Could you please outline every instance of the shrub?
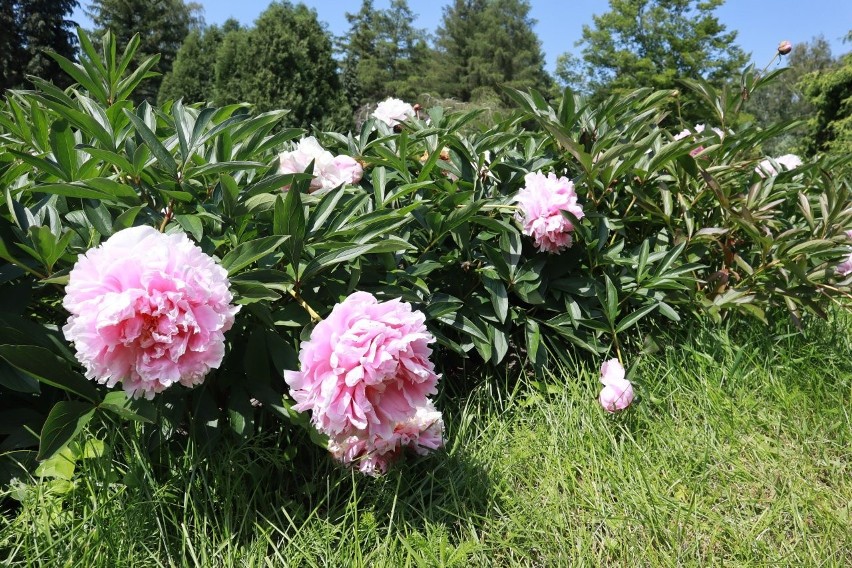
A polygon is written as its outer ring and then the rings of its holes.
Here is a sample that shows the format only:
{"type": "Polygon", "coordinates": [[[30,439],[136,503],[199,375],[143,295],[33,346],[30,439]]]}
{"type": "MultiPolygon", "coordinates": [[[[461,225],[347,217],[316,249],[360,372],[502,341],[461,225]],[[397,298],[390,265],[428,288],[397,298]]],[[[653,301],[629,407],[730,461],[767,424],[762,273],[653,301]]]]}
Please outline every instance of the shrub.
{"type": "Polygon", "coordinates": [[[119,57],[108,34],[100,54],[83,33],[80,64],[55,57],[78,84],[64,91],[37,79],[33,91],[11,92],[0,114],[0,184],[4,208],[0,220],[0,381],[6,476],[62,449],[89,421],[136,420],[155,446],[183,436],[246,436],[272,428],[309,427],[308,418],[294,410],[283,373],[299,370],[299,343],[342,300],[360,290],[384,302],[398,298],[423,313],[446,384],[459,382],[459,360],[497,369],[510,357],[531,373],[541,372],[553,354],[585,353],[597,363],[613,355],[625,362],[625,347],[652,324],[708,315],[718,319],[744,314],[766,320],[787,312],[799,323],[807,312],[821,315],[827,302],[849,297],[851,277],[843,277],[835,268],[849,253],[849,179],[835,176],[840,160],[821,159],[770,175],[754,170],[765,157],[754,153],[763,141],[790,127],[761,130],[748,125],[732,133],[743,97],[775,77],[744,72],[741,90],[717,90],[701,80],[688,84],[707,103],[707,128],[692,128],[682,137],[659,128],[674,92],[639,90],[594,105],[567,90],[553,106],[537,93],[508,92],[521,109],[488,128],[470,128],[478,112],[445,113],[439,106],[406,121],[399,132],[371,118],[354,134],[314,133],[328,152],[355,158],[365,167],[361,181],[311,193],[314,163],[303,173],[280,173],[278,153],[293,148],[304,131],[279,127],[286,110],[254,114],[245,104],[215,108],[171,103],[133,106],[127,97],[152,68],[153,59],[130,71],[135,42],[119,57]],[[185,235],[227,272],[238,313],[226,334],[222,359],[196,388],[168,387],[151,401],[133,399],[87,380],[61,330],[68,317],[61,304],[76,259],[123,229],[138,225],[185,235]],[[528,180],[549,174],[561,184],[571,205],[554,226],[563,233],[556,253],[541,250],[523,231],[517,196],[528,180]]]}

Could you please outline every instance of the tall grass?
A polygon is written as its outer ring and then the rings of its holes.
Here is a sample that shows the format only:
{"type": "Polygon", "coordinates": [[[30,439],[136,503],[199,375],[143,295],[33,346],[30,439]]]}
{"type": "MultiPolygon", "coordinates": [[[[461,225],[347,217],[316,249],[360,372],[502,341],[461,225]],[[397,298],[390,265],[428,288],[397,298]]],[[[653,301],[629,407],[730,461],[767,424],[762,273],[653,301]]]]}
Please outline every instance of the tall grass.
{"type": "MultiPolygon", "coordinates": [[[[29,480],[4,492],[5,513],[0,518],[0,564],[9,565],[98,566],[499,566],[732,564],[737,565],[852,565],[852,347],[849,316],[839,313],[830,322],[812,322],[802,334],[784,324],[720,327],[702,323],[676,336],[657,332],[658,352],[634,359],[631,378],[637,386],[637,402],[622,415],[609,416],[597,404],[597,369],[571,365],[552,369],[541,382],[522,379],[503,386],[485,380],[464,397],[439,399],[449,426],[447,451],[397,468],[381,479],[370,479],[336,468],[319,448],[292,452],[292,442],[272,436],[218,446],[212,452],[191,444],[182,452],[162,452],[152,461],[149,443],[132,431],[94,431],[108,446],[103,458],[79,460],[71,491],[60,495],[48,480],[29,480]]],[[[447,386],[459,378],[444,376],[447,386]]]]}

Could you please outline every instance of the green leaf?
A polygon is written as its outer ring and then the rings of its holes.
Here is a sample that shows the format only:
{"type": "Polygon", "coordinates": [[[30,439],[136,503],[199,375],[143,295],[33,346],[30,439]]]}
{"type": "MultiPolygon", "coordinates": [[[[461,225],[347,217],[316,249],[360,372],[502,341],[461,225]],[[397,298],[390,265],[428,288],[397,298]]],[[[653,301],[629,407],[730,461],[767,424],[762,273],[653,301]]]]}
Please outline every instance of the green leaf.
{"type": "Polygon", "coordinates": [[[134,399],[130,398],[122,391],[113,391],[106,394],[103,400],[97,407],[113,413],[125,420],[132,420],[138,422],[153,423],[156,416],[156,410],[151,402],[143,399],[134,399]]]}
{"type": "Polygon", "coordinates": [[[325,269],[337,264],[349,261],[365,254],[384,252],[394,252],[411,248],[411,245],[402,239],[392,237],[388,237],[386,240],[375,243],[363,244],[350,244],[322,254],[310,261],[302,274],[302,279],[306,280],[325,269]]]}
{"type": "Polygon", "coordinates": [[[619,305],[617,289],[608,275],[604,275],[606,294],[605,306],[607,319],[613,326],[619,312],[618,303],[619,305]]]}
{"type": "Polygon", "coordinates": [[[125,108],[124,113],[130,119],[134,126],[136,131],[148,147],[151,152],[157,159],[160,164],[166,171],[174,176],[177,174],[177,164],[171,154],[161,142],[157,136],[145,123],[140,117],[125,108]]]}
{"type": "Polygon", "coordinates": [[[175,221],[182,227],[184,231],[192,235],[192,236],[196,242],[201,242],[203,235],[203,226],[199,217],[195,215],[187,215],[181,214],[175,216],[175,221]]]}
{"type": "Polygon", "coordinates": [[[65,174],[64,178],[67,182],[73,180],[77,170],[77,160],[74,136],[66,120],[58,120],[51,124],[50,131],[50,142],[55,161],[65,174]]]}
{"type": "Polygon", "coordinates": [[[221,262],[222,267],[226,269],[229,275],[233,275],[241,269],[262,258],[276,251],[280,245],[289,239],[289,236],[278,236],[266,237],[242,243],[225,255],[221,262]]]}
{"type": "Polygon", "coordinates": [[[62,448],[79,433],[92,417],[96,408],[93,404],[75,401],[60,401],[52,408],[41,430],[39,450],[37,459],[44,460],[51,457],[62,448]]]}
{"type": "Polygon", "coordinates": [[[620,333],[626,330],[635,324],[643,317],[652,311],[657,307],[657,304],[651,304],[642,307],[626,316],[619,322],[616,328],[616,333],[620,333]]]}
{"type": "Polygon", "coordinates": [[[65,361],[46,348],[28,345],[0,345],[0,356],[17,369],[35,378],[40,382],[53,386],[95,402],[99,400],[99,392],[93,383],[80,374],[72,370],[65,361]]]}
{"type": "Polygon", "coordinates": [[[277,199],[274,217],[274,227],[283,234],[290,237],[285,247],[285,255],[297,273],[300,262],[306,230],[306,221],[300,193],[296,187],[291,187],[279,208],[277,199]]]}
{"type": "Polygon", "coordinates": [[[97,207],[91,207],[88,203],[84,203],[84,212],[87,219],[95,230],[103,237],[108,237],[113,234],[112,227],[113,223],[110,212],[103,204],[99,202],[97,207]]]}
{"type": "Polygon", "coordinates": [[[530,361],[535,362],[537,358],[538,351],[541,343],[541,336],[540,327],[537,321],[531,319],[527,319],[525,328],[526,338],[526,350],[530,361]]]}
{"type": "Polygon", "coordinates": [[[507,291],[505,286],[501,280],[482,275],[482,281],[486,289],[490,295],[491,302],[494,308],[494,311],[501,323],[505,323],[508,312],[509,304],[507,291]]]}

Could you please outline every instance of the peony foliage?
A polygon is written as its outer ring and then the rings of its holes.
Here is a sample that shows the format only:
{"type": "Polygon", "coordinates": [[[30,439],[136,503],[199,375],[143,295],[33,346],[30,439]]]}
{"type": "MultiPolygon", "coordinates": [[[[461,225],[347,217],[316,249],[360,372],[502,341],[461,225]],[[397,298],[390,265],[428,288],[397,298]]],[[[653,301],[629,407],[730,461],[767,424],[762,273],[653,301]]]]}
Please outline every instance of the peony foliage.
{"type": "Polygon", "coordinates": [[[623,366],[659,328],[693,318],[790,317],[799,324],[849,297],[852,214],[845,158],[825,157],[764,172],[761,143],[791,128],[782,124],[762,131],[739,120],[743,97],[778,77],[745,70],[738,88],[716,87],[699,78],[686,85],[705,106],[704,127],[682,137],[661,125],[676,92],[639,89],[595,104],[568,90],[552,102],[535,92],[506,91],[518,108],[508,119],[481,128],[476,112],[451,114],[433,107],[393,124],[371,117],[356,133],[308,132],[281,126],[286,110],[256,113],[247,105],[132,104],[130,95],[154,67],[155,58],[131,66],[136,41],[122,54],[106,34],[100,50],[81,32],[81,63],[56,58],[76,84],[65,90],[34,78],[34,90],[10,92],[0,108],[0,401],[4,478],[20,474],[61,449],[89,423],[107,427],[133,420],[153,450],[195,435],[213,444],[224,437],[283,431],[295,448],[310,437],[339,461],[368,473],[381,473],[405,453],[424,454],[444,444],[442,385],[462,383],[462,369],[483,368],[538,376],[555,357],[572,366],[580,356],[603,368],[605,410],[616,410],[641,400],[642,380],[626,382],[623,366]]]}

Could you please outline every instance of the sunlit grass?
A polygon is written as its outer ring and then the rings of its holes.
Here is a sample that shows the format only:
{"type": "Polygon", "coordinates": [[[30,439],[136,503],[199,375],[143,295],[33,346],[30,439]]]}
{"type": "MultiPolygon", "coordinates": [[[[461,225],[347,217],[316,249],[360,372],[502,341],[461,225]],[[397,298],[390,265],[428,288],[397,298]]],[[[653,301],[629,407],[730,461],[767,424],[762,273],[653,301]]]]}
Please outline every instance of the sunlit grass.
{"type": "Polygon", "coordinates": [[[287,442],[269,437],[205,452],[196,447],[153,463],[141,457],[149,441],[137,439],[132,431],[109,431],[107,458],[79,461],[74,490],[63,496],[52,495],[49,483],[32,484],[22,507],[5,510],[0,531],[0,563],[8,565],[91,566],[500,566],[729,564],[734,565],[852,565],[852,418],[852,348],[847,317],[837,316],[830,323],[812,322],[803,334],[782,325],[743,324],[731,330],[698,325],[676,337],[657,336],[661,351],[629,361],[638,396],[633,406],[618,417],[605,414],[597,404],[597,368],[555,368],[536,386],[523,381],[509,386],[483,381],[464,400],[438,400],[446,415],[449,441],[445,452],[396,469],[382,479],[369,479],[335,468],[320,450],[301,448],[295,456],[284,453],[287,442]]]}

